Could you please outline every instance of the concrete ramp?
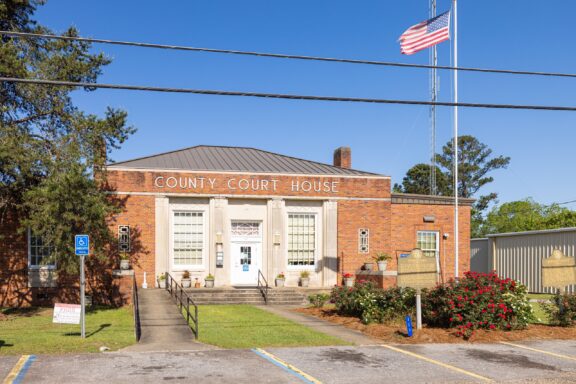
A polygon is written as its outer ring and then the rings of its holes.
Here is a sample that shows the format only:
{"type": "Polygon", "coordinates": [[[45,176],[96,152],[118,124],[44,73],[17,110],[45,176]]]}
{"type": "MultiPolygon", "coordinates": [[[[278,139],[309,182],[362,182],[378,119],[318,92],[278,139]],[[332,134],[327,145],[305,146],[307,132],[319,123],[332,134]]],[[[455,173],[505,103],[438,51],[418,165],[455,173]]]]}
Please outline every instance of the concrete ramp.
{"type": "Polygon", "coordinates": [[[174,301],[166,290],[162,289],[142,289],[138,291],[139,301],[139,310],[141,326],[141,337],[139,343],[133,346],[123,349],[123,351],[171,351],[194,350],[216,349],[217,348],[196,341],[193,333],[174,301]]]}

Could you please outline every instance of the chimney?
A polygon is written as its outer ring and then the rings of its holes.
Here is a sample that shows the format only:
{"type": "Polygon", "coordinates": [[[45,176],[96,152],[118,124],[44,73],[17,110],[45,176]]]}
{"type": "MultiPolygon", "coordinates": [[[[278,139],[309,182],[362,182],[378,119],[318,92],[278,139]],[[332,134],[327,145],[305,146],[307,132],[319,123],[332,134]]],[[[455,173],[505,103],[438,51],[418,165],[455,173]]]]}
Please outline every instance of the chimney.
{"type": "Polygon", "coordinates": [[[340,147],[334,151],[334,156],[333,165],[337,167],[349,169],[351,168],[351,151],[350,147],[340,147]]]}

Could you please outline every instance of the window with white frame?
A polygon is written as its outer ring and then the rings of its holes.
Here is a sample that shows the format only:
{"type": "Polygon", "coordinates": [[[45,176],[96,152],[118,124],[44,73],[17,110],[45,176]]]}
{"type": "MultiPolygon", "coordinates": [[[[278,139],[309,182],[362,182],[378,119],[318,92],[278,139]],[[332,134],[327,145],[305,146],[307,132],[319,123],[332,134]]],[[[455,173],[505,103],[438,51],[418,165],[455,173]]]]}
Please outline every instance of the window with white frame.
{"type": "Polygon", "coordinates": [[[359,229],[359,253],[369,253],[369,230],[366,228],[363,228],[359,229]]]}
{"type": "Polygon", "coordinates": [[[174,266],[199,266],[203,265],[204,249],[204,234],[205,230],[204,225],[204,212],[180,211],[173,211],[173,262],[174,266]]]}
{"type": "Polygon", "coordinates": [[[52,251],[52,247],[46,244],[45,240],[40,236],[34,235],[30,229],[28,229],[28,239],[29,261],[29,266],[32,268],[39,268],[43,267],[50,268],[54,268],[56,264],[52,261],[50,261],[50,255],[52,251]]]}
{"type": "Polygon", "coordinates": [[[433,231],[417,231],[417,248],[421,249],[424,255],[425,256],[438,258],[439,254],[439,232],[433,231]]]}
{"type": "Polygon", "coordinates": [[[314,266],[316,261],[316,215],[311,213],[290,213],[288,216],[288,266],[314,266]]]}

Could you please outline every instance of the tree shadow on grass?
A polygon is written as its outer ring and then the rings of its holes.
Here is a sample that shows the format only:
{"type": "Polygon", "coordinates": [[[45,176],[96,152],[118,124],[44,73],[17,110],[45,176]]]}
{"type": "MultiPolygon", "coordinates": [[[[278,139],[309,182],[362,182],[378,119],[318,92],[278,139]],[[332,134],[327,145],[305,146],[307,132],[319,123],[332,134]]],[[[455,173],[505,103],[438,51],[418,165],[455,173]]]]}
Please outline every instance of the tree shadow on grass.
{"type": "MultiPolygon", "coordinates": [[[[105,324],[101,324],[99,327],[99,328],[92,332],[86,334],[86,338],[89,338],[101,331],[111,326],[111,324],[107,323],[105,324]]],[[[69,333],[65,333],[64,336],[80,336],[81,334],[81,332],[67,332],[69,333]]]]}
{"type": "Polygon", "coordinates": [[[11,347],[15,346],[13,344],[9,344],[4,341],[5,340],[0,340],[0,350],[2,350],[2,348],[11,347]]]}

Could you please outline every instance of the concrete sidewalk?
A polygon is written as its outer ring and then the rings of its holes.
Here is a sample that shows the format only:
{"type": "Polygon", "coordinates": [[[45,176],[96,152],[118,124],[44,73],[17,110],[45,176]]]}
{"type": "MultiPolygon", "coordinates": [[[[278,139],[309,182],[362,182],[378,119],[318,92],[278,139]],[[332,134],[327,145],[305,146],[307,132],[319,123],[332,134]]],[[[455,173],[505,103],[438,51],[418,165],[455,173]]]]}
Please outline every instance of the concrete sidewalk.
{"type": "Polygon", "coordinates": [[[306,326],[315,330],[335,337],[355,345],[377,345],[382,343],[382,341],[370,337],[358,331],[350,329],[344,326],[332,323],[312,316],[297,312],[292,310],[299,307],[291,306],[269,306],[260,306],[259,308],[288,319],[300,324],[306,326]]]}
{"type": "Polygon", "coordinates": [[[121,351],[138,352],[161,351],[187,351],[216,349],[216,348],[199,342],[195,340],[194,335],[175,302],[170,296],[168,292],[163,289],[143,289],[139,291],[139,304],[141,327],[141,337],[139,343],[124,349],[121,351]]]}

